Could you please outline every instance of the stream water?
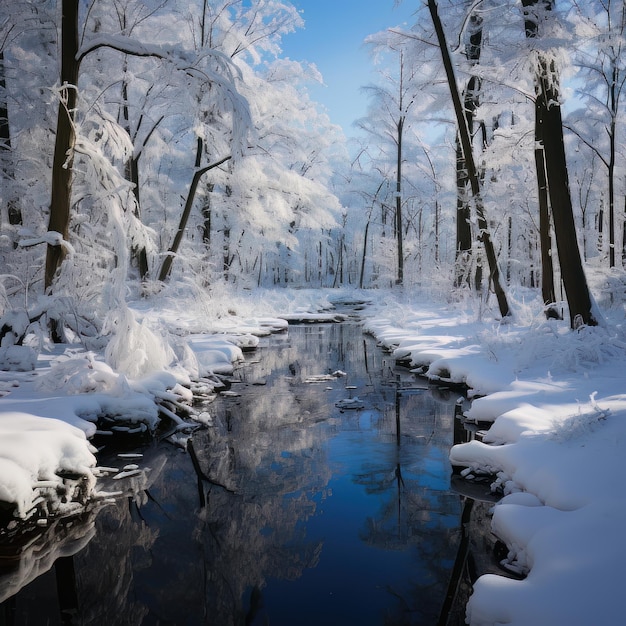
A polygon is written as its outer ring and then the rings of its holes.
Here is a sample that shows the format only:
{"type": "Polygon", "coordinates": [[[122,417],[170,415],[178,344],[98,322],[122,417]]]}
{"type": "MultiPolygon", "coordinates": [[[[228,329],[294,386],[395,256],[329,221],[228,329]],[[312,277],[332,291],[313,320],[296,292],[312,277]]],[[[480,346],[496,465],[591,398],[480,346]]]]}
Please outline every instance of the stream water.
{"type": "MultiPolygon", "coordinates": [[[[270,336],[235,374],[230,391],[208,405],[214,425],[195,433],[188,453],[164,442],[126,451],[142,453],[136,462],[143,472],[119,483],[125,497],[72,523],[54,524],[44,536],[0,564],[0,624],[161,625],[370,625],[437,624],[460,538],[461,498],[451,491],[448,455],[453,435],[455,392],[435,391],[395,365],[354,322],[338,324],[290,326],[288,333],[270,336]]],[[[123,458],[110,458],[107,464],[129,462],[123,458]]]]}

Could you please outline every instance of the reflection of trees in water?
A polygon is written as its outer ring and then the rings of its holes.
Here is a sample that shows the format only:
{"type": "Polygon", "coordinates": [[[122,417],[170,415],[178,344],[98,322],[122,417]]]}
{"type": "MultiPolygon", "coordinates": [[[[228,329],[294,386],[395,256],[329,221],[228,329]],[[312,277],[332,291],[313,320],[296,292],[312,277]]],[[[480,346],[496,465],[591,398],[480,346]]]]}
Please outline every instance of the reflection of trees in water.
{"type": "Polygon", "coordinates": [[[123,487],[127,493],[90,523],[98,532],[89,545],[72,557],[78,606],[75,623],[87,625],[157,623],[243,625],[262,601],[263,589],[269,578],[294,580],[318,563],[323,543],[308,539],[305,528],[326,496],[331,476],[325,442],[340,431],[369,430],[368,418],[384,443],[371,444],[378,456],[369,456],[356,481],[380,497],[380,512],[365,521],[361,534],[364,542],[393,549],[410,549],[415,561],[416,580],[408,581],[406,588],[389,590],[397,600],[398,611],[389,617],[388,624],[435,623],[433,606],[439,595],[425,601],[424,590],[441,578],[442,552],[457,539],[452,527],[458,522],[440,511],[458,511],[458,498],[447,494],[442,484],[450,435],[451,410],[419,393],[403,391],[396,403],[396,390],[402,382],[392,367],[393,359],[380,353],[354,324],[290,329],[290,334],[264,339],[273,349],[264,352],[260,361],[237,372],[243,382],[232,386],[241,396],[219,399],[210,407],[214,425],[194,435],[190,456],[170,447],[157,446],[140,462],[154,470],[132,480],[105,486],[105,491],[123,487]],[[340,413],[334,403],[349,394],[345,385],[356,385],[354,393],[366,401],[364,411],[340,413]],[[344,370],[347,377],[315,384],[305,384],[308,377],[344,370]],[[380,377],[391,383],[380,389],[380,377]]]}
{"type": "Polygon", "coordinates": [[[59,623],[79,623],[84,626],[105,624],[129,626],[139,624],[148,613],[147,607],[133,596],[133,584],[137,567],[136,555],[148,554],[158,534],[136,518],[139,507],[147,501],[147,490],[164,466],[165,460],[154,456],[149,460],[152,470],[121,481],[105,480],[98,484],[100,491],[117,492],[116,503],[96,502],[83,514],[74,518],[53,521],[47,529],[24,546],[13,571],[0,573],[0,600],[13,595],[4,607],[12,612],[16,621],[7,623],[45,623],[57,623],[51,615],[57,609],[62,614],[59,623]],[[36,589],[32,592],[25,586],[37,576],[43,577],[34,584],[47,587],[46,601],[40,598],[36,589]]]}
{"type": "Polygon", "coordinates": [[[247,395],[223,402],[222,415],[214,415],[214,424],[206,434],[193,439],[205,473],[218,483],[238,492],[245,490],[275,490],[282,483],[289,484],[306,478],[292,475],[303,471],[299,464],[319,463],[318,473],[325,465],[325,458],[316,458],[315,453],[321,448],[321,441],[329,437],[333,420],[324,420],[327,415],[325,400],[317,388],[310,386],[303,388],[290,385],[287,379],[274,384],[271,395],[247,395]]]}
{"type": "MultiPolygon", "coordinates": [[[[142,571],[152,566],[152,553],[159,536],[159,530],[145,520],[150,517],[150,509],[158,506],[152,499],[151,492],[162,479],[166,469],[170,469],[168,461],[168,450],[153,448],[146,451],[140,463],[146,470],[135,476],[120,481],[108,480],[98,486],[107,491],[123,490],[115,504],[104,509],[96,519],[96,533],[93,540],[75,558],[79,604],[78,623],[85,626],[96,626],[103,624],[130,626],[141,623],[149,613],[149,608],[137,590],[137,583],[142,571]]],[[[116,464],[124,464],[118,460],[116,464]]]]}
{"type": "Polygon", "coordinates": [[[58,558],[71,556],[82,549],[93,538],[96,511],[84,512],[80,517],[52,520],[46,529],[29,536],[16,537],[11,543],[3,541],[0,547],[0,603],[6,600],[39,576],[51,569],[58,558]]]}
{"type": "MultiPolygon", "coordinates": [[[[389,614],[387,624],[436,623],[443,597],[458,535],[459,498],[449,493],[447,450],[451,442],[452,412],[445,392],[439,403],[429,394],[397,390],[412,376],[398,376],[378,350],[367,351],[367,345],[359,334],[349,335],[350,328],[339,326],[328,329],[331,343],[320,341],[319,328],[304,329],[303,343],[294,354],[286,343],[281,356],[292,366],[285,373],[278,362],[272,364],[274,381],[271,394],[256,394],[252,400],[242,391],[242,397],[225,403],[204,453],[210,478],[240,493],[234,528],[228,510],[233,510],[234,497],[214,488],[207,523],[217,525],[223,533],[236,533],[223,543],[229,546],[246,545],[246,538],[239,534],[247,524],[245,508],[253,504],[245,499],[252,489],[258,491],[252,532],[257,534],[252,552],[243,565],[248,571],[258,570],[269,576],[297,578],[307,564],[307,559],[317,557],[317,552],[286,555],[284,546],[304,545],[304,537],[297,532],[315,511],[315,501],[310,498],[328,481],[325,458],[317,459],[322,440],[338,428],[359,428],[360,413],[344,416],[342,425],[327,417],[332,413],[324,399],[324,385],[299,385],[309,377],[329,372],[320,371],[320,363],[330,363],[328,351],[336,349],[336,367],[349,374],[344,383],[357,384],[359,396],[365,392],[375,428],[387,445],[388,457],[372,458],[355,480],[382,498],[379,514],[366,520],[360,539],[383,549],[414,550],[415,576],[403,589],[390,589],[398,609],[389,614]],[[370,376],[379,377],[389,374],[391,384],[375,392],[368,388],[370,376]],[[275,506],[270,491],[278,495],[276,505],[279,516],[272,522],[271,511],[261,512],[262,502],[275,506]],[[288,490],[299,495],[281,511],[288,490]],[[305,487],[308,477],[318,480],[305,487]]],[[[248,588],[262,585],[262,576],[255,581],[248,575],[248,588]]],[[[231,564],[245,560],[227,552],[226,559],[231,564]]],[[[231,597],[239,598],[240,588],[231,597]]]]}
{"type": "Polygon", "coordinates": [[[196,539],[202,546],[207,570],[205,574],[205,593],[213,624],[243,624],[248,592],[253,589],[262,589],[269,576],[292,579],[300,577],[304,569],[316,566],[322,546],[321,543],[308,542],[302,525],[298,524],[299,518],[307,516],[312,509],[308,494],[301,493],[289,499],[288,503],[281,502],[285,495],[240,496],[227,493],[217,488],[212,488],[195,533],[196,539]]]}
{"type": "Polygon", "coordinates": [[[307,377],[328,373],[328,369],[344,367],[344,349],[336,344],[342,326],[326,327],[321,335],[318,327],[306,327],[293,332],[298,338],[279,337],[274,340],[275,349],[252,368],[243,368],[239,374],[244,383],[232,387],[242,394],[236,398],[223,398],[214,404],[212,427],[194,437],[193,446],[200,470],[205,477],[206,505],[201,512],[195,536],[202,545],[209,568],[206,580],[206,596],[212,598],[211,610],[216,624],[244,623],[243,603],[257,604],[266,580],[271,577],[294,580],[300,577],[305,569],[316,567],[322,547],[322,543],[309,541],[306,536],[306,521],[316,513],[318,501],[331,477],[323,444],[338,429],[337,414],[323,384],[302,384],[307,377]],[[259,381],[272,381],[271,389],[252,386],[259,381]]]}
{"type": "Polygon", "coordinates": [[[80,609],[80,624],[97,626],[101,624],[122,625],[130,625],[140,624],[148,613],[146,605],[134,595],[134,581],[138,567],[137,558],[149,561],[149,554],[158,533],[140,521],[134,520],[131,512],[133,504],[108,508],[99,515],[97,521],[97,533],[85,550],[75,557],[75,566],[78,576],[79,603],[80,609]]]}
{"type": "Polygon", "coordinates": [[[323,445],[340,427],[340,415],[334,406],[338,393],[343,398],[345,382],[355,382],[356,373],[362,376],[364,359],[362,333],[357,326],[331,325],[322,329],[318,326],[290,329],[290,337],[269,338],[274,347],[260,362],[237,372],[243,383],[232,387],[242,395],[236,398],[223,398],[214,404],[212,428],[194,437],[193,446],[208,494],[196,533],[204,549],[206,562],[211,564],[207,577],[207,595],[215,599],[212,608],[216,623],[236,623],[236,616],[242,620],[241,599],[250,597],[250,604],[257,602],[267,579],[272,577],[293,580],[299,578],[305,569],[316,567],[322,548],[322,543],[307,541],[305,524],[316,512],[332,474],[323,445]],[[345,371],[348,376],[329,383],[305,384],[309,377],[331,373],[335,370],[345,371]],[[257,382],[271,382],[271,388],[252,386],[257,382]],[[326,389],[330,384],[335,390],[334,395],[326,389]]]}
{"type": "Polygon", "coordinates": [[[364,368],[379,376],[383,357],[380,350],[375,348],[373,339],[365,338],[360,327],[355,324],[330,324],[322,326],[316,325],[289,328],[289,335],[277,335],[261,340],[261,346],[272,348],[263,352],[261,359],[254,356],[250,359],[254,365],[252,374],[246,364],[236,375],[246,383],[262,380],[272,381],[286,377],[300,383],[312,376],[329,373],[334,369],[340,369],[346,372],[349,380],[353,374],[362,373],[364,368]],[[368,342],[370,346],[370,351],[365,347],[368,342]]]}
{"type": "Polygon", "coordinates": [[[268,576],[291,580],[299,578],[305,569],[315,567],[322,547],[321,543],[310,543],[306,536],[306,521],[317,512],[316,496],[323,491],[331,476],[321,442],[329,437],[334,428],[332,421],[321,421],[326,400],[319,390],[293,385],[287,379],[275,382],[270,399],[255,393],[224,401],[222,416],[214,416],[214,427],[194,438],[194,447],[201,470],[207,478],[208,493],[196,535],[203,546],[210,569],[207,580],[207,592],[218,603],[212,607],[216,623],[230,623],[234,616],[241,615],[242,598],[252,589],[262,589],[268,576]]]}
{"type": "Polygon", "coordinates": [[[367,492],[381,496],[381,504],[377,517],[368,517],[360,534],[361,539],[367,543],[388,550],[405,550],[410,547],[414,552],[416,574],[404,590],[390,589],[390,593],[397,598],[396,610],[388,614],[385,623],[390,625],[436,623],[446,589],[450,567],[458,541],[459,497],[449,492],[449,482],[441,478],[449,476],[448,460],[444,453],[449,445],[453,423],[450,407],[440,404],[429,394],[401,390],[388,399],[382,418],[376,426],[389,443],[387,456],[365,466],[354,481],[364,486],[367,492]]]}

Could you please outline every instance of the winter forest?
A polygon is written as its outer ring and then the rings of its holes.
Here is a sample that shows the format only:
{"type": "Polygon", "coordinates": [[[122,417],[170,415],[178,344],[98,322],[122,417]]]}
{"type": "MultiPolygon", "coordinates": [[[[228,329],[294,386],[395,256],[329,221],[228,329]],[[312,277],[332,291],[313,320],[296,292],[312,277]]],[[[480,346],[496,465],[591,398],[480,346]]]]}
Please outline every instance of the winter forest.
{"type": "Polygon", "coordinates": [[[381,79],[363,89],[370,106],[366,117],[356,121],[356,137],[349,140],[307,94],[307,83],[322,80],[313,67],[281,57],[281,37],[303,26],[302,17],[289,2],[27,2],[13,3],[2,24],[0,65],[3,309],[17,298],[60,322],[56,332],[78,316],[101,334],[101,321],[131,293],[148,296],[170,284],[203,290],[220,283],[240,287],[410,287],[435,282],[440,290],[473,290],[479,296],[514,283],[541,290],[545,304],[568,300],[584,324],[594,320],[583,269],[613,276],[624,262],[624,178],[620,156],[623,7],[617,2],[442,2],[439,11],[451,52],[452,74],[445,80],[440,47],[425,5],[416,7],[415,27],[373,33],[367,42],[381,79]],[[457,89],[465,125],[458,126],[449,85],[457,89]],[[456,129],[465,126],[470,138],[466,147],[456,129]]]}
{"type": "MultiPolygon", "coordinates": [[[[92,489],[99,475],[89,440],[104,413],[118,414],[131,395],[141,427],[151,429],[164,415],[183,430],[179,411],[220,366],[214,354],[226,355],[227,369],[249,335],[201,357],[205,336],[243,316],[271,315],[262,298],[284,303],[320,293],[364,293],[382,307],[387,301],[401,304],[387,315],[404,330],[385,339],[386,326],[370,320],[368,331],[434,379],[463,384],[478,396],[469,414],[488,414],[490,422],[532,400],[551,402],[557,407],[544,422],[590,415],[588,435],[611,412],[598,404],[589,374],[601,362],[608,377],[624,369],[623,309],[626,257],[626,48],[626,2],[615,0],[402,0],[415,5],[411,24],[378,30],[364,40],[375,79],[361,89],[368,111],[347,130],[331,122],[328,111],[311,97],[310,88],[325,81],[314,63],[285,56],[281,43],[305,27],[307,17],[290,0],[0,0],[0,403],[0,431],[23,433],[14,415],[56,418],[52,408],[20,407],[14,398],[108,393],[96,407],[76,399],[62,420],[81,431],[75,454],[62,434],[55,454],[64,471],[83,474],[92,489]],[[406,310],[440,301],[437,324],[423,321],[421,347],[398,348],[420,316],[406,310]],[[553,376],[568,376],[578,365],[571,386],[590,398],[551,396],[553,376]],[[518,388],[520,372],[532,372],[532,390],[518,388]],[[442,310],[462,328],[453,339],[442,310]],[[484,361],[478,367],[472,359],[475,335],[484,361]],[[238,299],[259,297],[257,308],[245,309],[238,299]],[[513,351],[524,365],[510,365],[513,351]]],[[[13,503],[20,518],[27,518],[40,502],[31,481],[46,489],[63,474],[44,453],[45,439],[34,446],[36,461],[13,458],[0,436],[0,503],[13,503]]],[[[517,443],[524,428],[501,419],[480,446],[454,448],[453,461],[468,468],[498,466],[490,443],[517,443]]],[[[487,580],[476,596],[471,624],[554,624],[567,622],[515,619],[493,602],[498,592],[487,580]]],[[[571,511],[580,500],[569,492],[556,507],[540,479],[517,480],[505,455],[499,482],[535,495],[543,508],[571,511]]],[[[614,411],[626,411],[620,381],[598,393],[614,411]]],[[[525,573],[541,562],[512,549],[508,558],[525,573]]],[[[513,537],[508,546],[523,545],[507,522],[499,521],[501,534],[513,537]]],[[[518,598],[516,617],[538,605],[518,598]]],[[[557,431],[564,441],[580,434],[579,427],[557,431]]],[[[567,624],[615,622],[579,622],[573,608],[567,624]]],[[[203,412],[196,421],[211,423],[203,412]]]]}
{"type": "MultiPolygon", "coordinates": [[[[367,116],[357,121],[358,137],[349,141],[307,95],[307,83],[321,79],[313,67],[281,57],[280,37],[302,26],[302,18],[289,2],[230,2],[14,2],[2,25],[1,76],[3,307],[16,296],[33,304],[44,293],[50,301],[44,307],[64,316],[62,300],[93,324],[121,305],[129,290],[147,295],[169,283],[188,283],[201,290],[219,282],[245,288],[276,286],[309,287],[418,285],[436,280],[442,289],[489,290],[494,278],[481,238],[488,237],[501,272],[500,283],[542,288],[546,304],[571,297],[586,300],[583,269],[606,272],[622,267],[624,174],[620,170],[621,48],[624,19],[620,3],[446,2],[439,6],[473,151],[474,172],[468,172],[436,36],[425,7],[416,7],[416,25],[409,31],[392,29],[372,35],[368,42],[381,79],[363,90],[370,104],[367,116]],[[477,203],[471,179],[481,188],[477,203]]],[[[574,313],[589,322],[589,304],[574,313]]]]}

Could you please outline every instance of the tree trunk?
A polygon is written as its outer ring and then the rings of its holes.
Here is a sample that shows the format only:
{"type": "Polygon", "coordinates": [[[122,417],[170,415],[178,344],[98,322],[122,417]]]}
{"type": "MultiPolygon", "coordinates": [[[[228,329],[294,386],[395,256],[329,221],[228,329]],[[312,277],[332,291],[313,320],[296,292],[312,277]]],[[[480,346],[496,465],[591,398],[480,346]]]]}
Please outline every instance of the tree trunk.
{"type": "Polygon", "coordinates": [[[402,165],[402,145],[404,121],[404,116],[401,116],[397,124],[397,169],[396,192],[395,223],[397,243],[397,253],[398,255],[396,284],[403,285],[404,275],[403,236],[402,202],[401,189],[402,165]]]}
{"type": "MultiPolygon", "coordinates": [[[[139,158],[141,153],[135,151],[125,164],[125,176],[127,180],[133,184],[133,192],[135,199],[135,206],[134,213],[139,221],[141,218],[140,190],[139,183],[139,158]]],[[[149,270],[147,252],[145,246],[133,246],[131,253],[137,264],[141,280],[144,281],[147,279],[149,270]]],[[[128,103],[128,83],[125,77],[122,83],[122,115],[124,127],[131,138],[133,137],[130,125],[130,119],[128,103]]],[[[124,74],[126,74],[126,60],[124,66],[124,74]]]]}
{"type": "Polygon", "coordinates": [[[207,254],[210,254],[212,231],[212,217],[211,194],[214,189],[214,183],[207,183],[207,194],[201,207],[201,211],[203,219],[202,226],[202,240],[207,250],[207,254]]]}
{"type": "MultiPolygon", "coordinates": [[[[0,105],[0,171],[3,178],[7,181],[14,181],[15,175],[15,170],[12,158],[12,151],[8,107],[8,99],[6,93],[6,87],[4,57],[3,51],[0,50],[0,91],[3,95],[0,105]]],[[[10,190],[6,197],[7,215],[8,223],[12,226],[18,226],[22,224],[22,216],[20,204],[16,191],[12,182],[7,183],[10,190]]],[[[16,237],[12,234],[14,249],[18,245],[16,237]]],[[[0,215],[0,226],[3,221],[0,215]]]]}
{"type": "MultiPolygon", "coordinates": [[[[537,134],[541,139],[544,148],[547,184],[554,223],[554,227],[561,275],[570,312],[570,324],[573,329],[583,325],[598,325],[592,311],[592,302],[582,264],[576,235],[563,136],[562,116],[559,101],[559,80],[554,62],[539,53],[537,61],[536,87],[537,91],[536,112],[538,116],[537,125],[537,134]]],[[[521,0],[524,8],[526,36],[531,39],[537,36],[539,24],[539,13],[531,11],[528,7],[537,7],[549,12],[552,7],[552,0],[521,0]]]]}
{"type": "Polygon", "coordinates": [[[456,158],[457,202],[456,225],[456,252],[455,263],[456,267],[455,278],[455,286],[460,287],[464,281],[469,281],[468,267],[471,261],[472,239],[470,218],[469,189],[466,166],[459,137],[457,135],[456,146],[456,158]]]}
{"type": "MultiPolygon", "coordinates": [[[[457,187],[456,246],[456,267],[455,286],[460,287],[464,281],[470,282],[469,268],[472,254],[472,238],[470,218],[469,191],[469,182],[460,139],[457,132],[456,149],[457,187]]],[[[471,76],[466,87],[463,99],[464,103],[466,122],[470,136],[473,137],[474,114],[479,104],[480,79],[475,76],[471,76]]],[[[482,18],[475,13],[470,17],[471,29],[468,45],[466,47],[466,55],[471,64],[475,65],[479,62],[482,46],[482,18]]]]}
{"type": "Polygon", "coordinates": [[[622,265],[626,267],[626,195],[624,201],[624,218],[622,232],[622,265]]]}
{"type": "Polygon", "coordinates": [[[498,303],[501,316],[505,318],[511,314],[506,294],[501,284],[496,255],[490,235],[483,205],[480,181],[473,157],[471,138],[469,132],[448,49],[444,31],[439,17],[435,0],[428,0],[428,5],[437,37],[444,67],[455,111],[460,139],[475,206],[479,228],[481,232],[480,239],[482,241],[489,266],[490,276],[498,303]]]}
{"type": "Polygon", "coordinates": [[[185,231],[188,219],[190,215],[199,182],[202,176],[208,171],[218,166],[232,158],[229,155],[209,165],[195,171],[190,187],[186,201],[173,242],[169,249],[167,254],[164,259],[158,277],[158,281],[164,281],[168,278],[174,258],[177,253],[185,231]]]}
{"type": "Polygon", "coordinates": [[[541,112],[540,107],[536,106],[535,143],[535,160],[538,189],[539,215],[539,227],[541,258],[541,281],[542,295],[544,306],[556,302],[556,295],[554,283],[554,271],[552,257],[552,245],[550,233],[550,217],[544,148],[541,144],[541,112]]]}
{"type": "MultiPolygon", "coordinates": [[[[609,215],[609,267],[615,267],[615,212],[614,208],[615,204],[615,177],[616,155],[616,110],[611,110],[611,120],[609,133],[610,149],[608,172],[609,215]]],[[[611,99],[615,107],[615,86],[613,83],[611,99]]]]}
{"type": "Polygon", "coordinates": [[[366,258],[367,245],[367,241],[370,223],[370,219],[368,219],[365,226],[363,248],[360,267],[359,288],[363,290],[364,282],[364,278],[366,258]]]}
{"type": "Polygon", "coordinates": [[[569,186],[567,165],[563,139],[561,110],[555,98],[558,94],[551,93],[545,79],[541,79],[543,95],[540,99],[542,110],[543,128],[541,132],[545,154],[548,188],[554,221],[554,227],[561,275],[570,311],[571,328],[575,328],[581,325],[596,325],[597,321],[593,316],[591,299],[582,265],[577,239],[569,186]]]}
{"type": "MultiPolygon", "coordinates": [[[[78,34],[78,20],[79,0],[62,0],[61,52],[61,89],[53,161],[51,199],[48,232],[59,232],[66,241],[69,237],[69,230],[74,148],[75,138],[74,119],[77,100],[77,90],[79,63],[76,59],[79,45],[78,34]]],[[[47,245],[44,284],[46,292],[52,286],[55,275],[65,256],[63,246],[47,245]]]]}

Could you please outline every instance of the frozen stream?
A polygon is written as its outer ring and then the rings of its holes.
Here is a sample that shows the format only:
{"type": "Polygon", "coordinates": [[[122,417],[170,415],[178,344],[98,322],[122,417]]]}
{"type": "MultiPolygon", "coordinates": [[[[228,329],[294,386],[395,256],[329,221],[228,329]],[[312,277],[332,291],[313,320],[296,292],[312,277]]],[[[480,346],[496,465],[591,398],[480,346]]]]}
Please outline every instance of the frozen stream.
{"type": "Polygon", "coordinates": [[[0,592],[35,571],[50,568],[0,605],[1,624],[160,625],[332,625],[437,624],[459,541],[460,497],[450,490],[450,466],[447,458],[453,435],[455,393],[431,391],[411,375],[394,368],[394,364],[355,323],[338,324],[290,326],[288,334],[270,336],[236,373],[230,392],[208,405],[215,425],[195,434],[190,455],[165,442],[127,451],[143,453],[135,462],[145,471],[119,485],[128,495],[77,522],[51,529],[43,539],[24,549],[21,559],[0,562],[0,592]]]}

